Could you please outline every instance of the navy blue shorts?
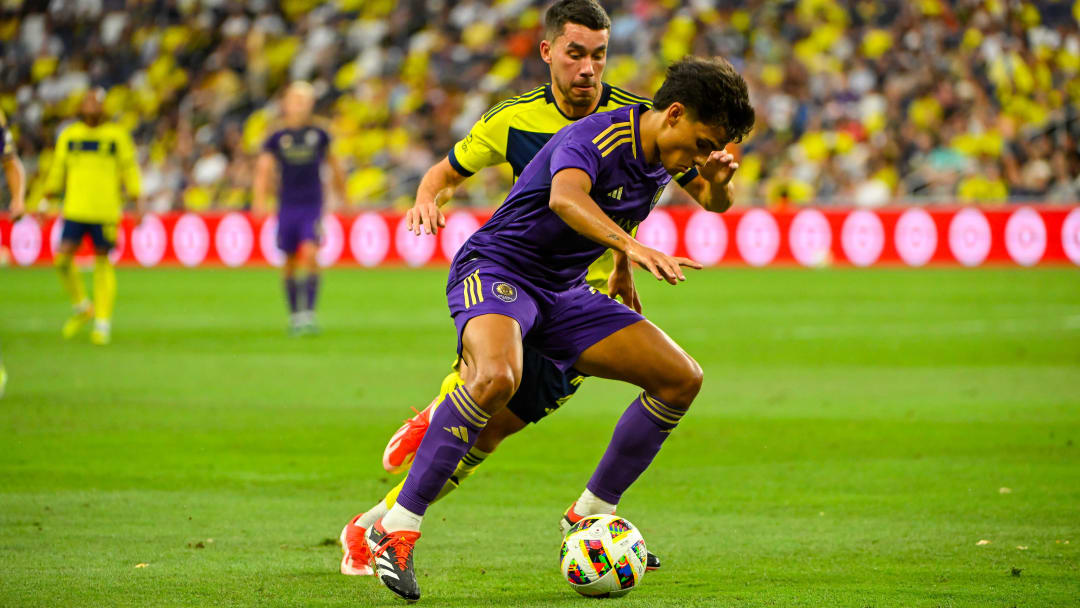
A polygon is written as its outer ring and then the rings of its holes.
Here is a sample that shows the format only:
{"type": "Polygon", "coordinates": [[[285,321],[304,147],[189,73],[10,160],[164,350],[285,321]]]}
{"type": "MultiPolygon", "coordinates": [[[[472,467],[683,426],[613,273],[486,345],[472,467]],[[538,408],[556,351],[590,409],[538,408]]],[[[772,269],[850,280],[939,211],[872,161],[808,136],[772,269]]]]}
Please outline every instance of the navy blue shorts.
{"type": "Polygon", "coordinates": [[[63,218],[61,241],[75,242],[77,248],[81,244],[86,235],[90,236],[96,251],[108,251],[115,247],[117,235],[117,225],[113,223],[86,223],[63,218]]]}
{"type": "Polygon", "coordinates": [[[525,344],[523,350],[523,364],[521,381],[518,389],[507,405],[508,409],[526,423],[535,423],[545,416],[554,412],[574,394],[586,376],[572,368],[564,372],[537,350],[525,344]]]}

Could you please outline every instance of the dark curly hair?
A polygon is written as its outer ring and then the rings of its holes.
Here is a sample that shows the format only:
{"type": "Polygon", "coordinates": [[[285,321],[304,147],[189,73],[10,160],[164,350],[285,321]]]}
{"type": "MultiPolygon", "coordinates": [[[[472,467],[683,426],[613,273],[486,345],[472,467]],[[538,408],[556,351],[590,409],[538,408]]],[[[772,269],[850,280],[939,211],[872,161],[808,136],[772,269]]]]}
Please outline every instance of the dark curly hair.
{"type": "Polygon", "coordinates": [[[592,30],[603,30],[610,29],[611,25],[610,19],[604,8],[594,0],[560,0],[548,8],[544,15],[545,38],[550,42],[562,34],[564,28],[567,23],[574,23],[588,28],[592,30]]]}
{"type": "Polygon", "coordinates": [[[682,103],[697,120],[709,125],[722,126],[733,142],[739,142],[748,134],[754,125],[755,113],[750,101],[746,82],[728,61],[720,57],[707,58],[688,56],[668,67],[665,80],[653,99],[653,109],[662,111],[675,102],[682,103]]]}

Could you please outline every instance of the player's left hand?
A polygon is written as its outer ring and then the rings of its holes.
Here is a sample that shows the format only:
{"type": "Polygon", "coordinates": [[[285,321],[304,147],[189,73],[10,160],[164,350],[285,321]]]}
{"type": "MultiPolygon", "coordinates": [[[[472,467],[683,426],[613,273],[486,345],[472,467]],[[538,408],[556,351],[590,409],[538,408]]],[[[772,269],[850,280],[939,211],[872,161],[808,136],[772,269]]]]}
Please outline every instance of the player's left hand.
{"type": "Polygon", "coordinates": [[[418,199],[414,206],[407,211],[406,218],[406,227],[418,237],[423,229],[424,234],[437,234],[440,227],[445,227],[446,223],[445,217],[435,200],[422,202],[418,199]]]}
{"type": "Polygon", "coordinates": [[[610,297],[614,298],[618,297],[626,305],[637,312],[642,314],[642,307],[633,278],[632,271],[628,265],[624,270],[618,263],[608,279],[608,293],[610,297]]]}
{"type": "Polygon", "coordinates": [[[726,150],[719,150],[711,153],[706,162],[698,167],[699,172],[703,178],[710,182],[715,186],[724,186],[730,182],[735,172],[739,168],[739,163],[735,160],[735,156],[726,150]]]}

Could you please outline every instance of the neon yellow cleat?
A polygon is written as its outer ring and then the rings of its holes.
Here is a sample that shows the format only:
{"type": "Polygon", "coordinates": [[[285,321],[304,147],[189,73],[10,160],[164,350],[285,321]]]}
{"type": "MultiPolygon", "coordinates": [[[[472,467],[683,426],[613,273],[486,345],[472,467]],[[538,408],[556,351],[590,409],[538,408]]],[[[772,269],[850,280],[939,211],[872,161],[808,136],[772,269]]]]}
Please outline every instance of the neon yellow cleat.
{"type": "Polygon", "coordinates": [[[111,337],[111,329],[109,323],[106,321],[96,321],[93,330],[91,331],[90,338],[92,344],[102,346],[109,344],[111,337]]]}
{"type": "Polygon", "coordinates": [[[6,369],[2,363],[0,363],[0,399],[4,396],[8,379],[8,375],[6,369]]]}
{"type": "Polygon", "coordinates": [[[68,340],[79,335],[80,330],[94,317],[94,307],[90,306],[90,302],[85,302],[75,308],[75,313],[72,313],[64,323],[64,328],[61,333],[64,335],[64,339],[68,340]]]}

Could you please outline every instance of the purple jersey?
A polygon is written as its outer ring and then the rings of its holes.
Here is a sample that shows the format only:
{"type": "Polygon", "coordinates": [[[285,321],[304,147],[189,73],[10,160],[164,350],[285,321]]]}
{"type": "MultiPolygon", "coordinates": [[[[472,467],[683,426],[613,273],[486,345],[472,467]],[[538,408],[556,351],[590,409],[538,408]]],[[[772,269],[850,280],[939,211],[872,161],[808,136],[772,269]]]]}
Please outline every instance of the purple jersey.
{"type": "MultiPolygon", "coordinates": [[[[640,114],[648,109],[645,105],[633,105],[585,117],[557,132],[527,166],[500,208],[461,248],[456,257],[457,262],[476,257],[489,259],[545,289],[563,291],[584,280],[587,269],[608,248],[577,233],[549,208],[552,177],[562,169],[575,168],[585,171],[593,181],[589,195],[611,219],[628,232],[647,217],[671,177],[660,163],[646,164],[640,140],[640,114]]],[[[451,273],[450,284],[462,280],[451,273]]]]}
{"type": "Polygon", "coordinates": [[[330,139],[326,130],[313,126],[307,126],[296,129],[284,129],[274,132],[263,145],[263,150],[273,155],[279,166],[281,177],[279,204],[282,211],[289,207],[305,207],[319,209],[323,203],[323,194],[320,167],[327,154],[330,139]]]}

